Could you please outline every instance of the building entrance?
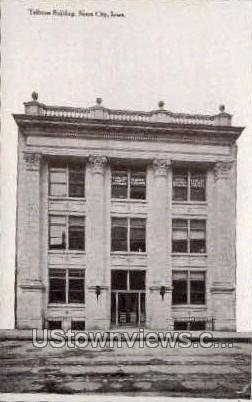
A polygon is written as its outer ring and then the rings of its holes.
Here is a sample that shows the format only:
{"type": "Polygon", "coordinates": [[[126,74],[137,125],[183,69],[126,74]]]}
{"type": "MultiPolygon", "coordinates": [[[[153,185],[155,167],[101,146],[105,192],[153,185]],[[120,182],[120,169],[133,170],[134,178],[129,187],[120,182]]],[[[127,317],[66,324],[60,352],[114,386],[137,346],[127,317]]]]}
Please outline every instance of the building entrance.
{"type": "Polygon", "coordinates": [[[112,326],[122,327],[125,326],[143,326],[145,322],[145,271],[135,271],[113,270],[111,278],[111,322],[112,326]]]}

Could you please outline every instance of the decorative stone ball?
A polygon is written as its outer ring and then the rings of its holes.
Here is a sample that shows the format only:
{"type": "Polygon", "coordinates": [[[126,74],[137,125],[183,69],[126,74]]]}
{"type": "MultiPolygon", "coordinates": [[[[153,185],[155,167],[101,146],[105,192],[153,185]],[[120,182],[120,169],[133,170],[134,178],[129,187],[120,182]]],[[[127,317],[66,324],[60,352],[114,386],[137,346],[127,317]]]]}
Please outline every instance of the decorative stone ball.
{"type": "Polygon", "coordinates": [[[219,108],[220,112],[224,112],[225,110],[225,104],[224,106],[223,104],[219,106],[219,108]]]}
{"type": "Polygon", "coordinates": [[[35,101],[39,100],[38,99],[38,93],[34,91],[33,90],[31,97],[32,95],[32,99],[35,101]]]}
{"type": "Polygon", "coordinates": [[[160,107],[158,108],[163,108],[165,103],[163,102],[165,101],[159,101],[158,106],[160,107]]]}
{"type": "Polygon", "coordinates": [[[98,97],[97,99],[96,97],[96,102],[99,106],[102,102],[102,98],[98,97]]]}

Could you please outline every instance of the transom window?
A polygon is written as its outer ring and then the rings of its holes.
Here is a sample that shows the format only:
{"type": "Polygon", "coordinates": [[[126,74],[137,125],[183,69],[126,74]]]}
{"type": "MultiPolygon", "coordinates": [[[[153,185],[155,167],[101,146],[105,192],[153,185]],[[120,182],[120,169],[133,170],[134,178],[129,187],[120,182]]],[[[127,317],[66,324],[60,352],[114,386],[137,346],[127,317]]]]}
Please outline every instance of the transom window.
{"type": "Polygon", "coordinates": [[[206,201],[206,172],[204,171],[194,169],[190,169],[174,168],[173,171],[173,201],[206,201]]]}
{"type": "Polygon", "coordinates": [[[58,162],[49,165],[49,195],[57,197],[84,197],[85,180],[84,173],[84,165],[75,163],[67,164],[63,162],[58,162]]]}
{"type": "Polygon", "coordinates": [[[122,270],[112,270],[111,273],[111,289],[114,290],[145,290],[145,271],[141,270],[134,270],[130,271],[122,270]]]}
{"type": "Polygon", "coordinates": [[[111,236],[111,251],[136,252],[146,252],[146,219],[140,218],[124,218],[112,217],[111,236]]]}
{"type": "Polygon", "coordinates": [[[191,219],[172,219],[172,252],[177,253],[206,253],[206,220],[191,219]]]}
{"type": "Polygon", "coordinates": [[[172,304],[191,304],[193,305],[198,304],[202,305],[205,304],[205,272],[187,271],[173,271],[172,276],[173,289],[172,294],[172,304]]]}
{"type": "Polygon", "coordinates": [[[60,269],[57,268],[53,269],[49,269],[49,303],[65,303],[63,304],[79,303],[83,304],[85,295],[84,287],[85,271],[82,269],[60,269]]]}
{"type": "Polygon", "coordinates": [[[85,250],[85,216],[74,216],[54,215],[50,215],[49,218],[49,249],[75,250],[85,250]]]}
{"type": "Polygon", "coordinates": [[[123,170],[116,170],[112,169],[112,179],[111,194],[112,198],[129,199],[142,199],[142,200],[146,199],[146,171],[131,170],[133,169],[123,170]]]}

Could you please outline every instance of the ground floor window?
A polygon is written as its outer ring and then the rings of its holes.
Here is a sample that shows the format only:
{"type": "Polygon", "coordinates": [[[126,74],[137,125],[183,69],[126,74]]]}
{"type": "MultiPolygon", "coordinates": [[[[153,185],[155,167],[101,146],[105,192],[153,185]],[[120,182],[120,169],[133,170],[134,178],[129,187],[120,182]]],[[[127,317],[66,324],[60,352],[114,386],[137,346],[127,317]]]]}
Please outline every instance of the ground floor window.
{"type": "Polygon", "coordinates": [[[182,330],[185,331],[189,330],[190,331],[196,331],[205,330],[206,328],[206,321],[196,320],[190,321],[189,319],[188,321],[184,320],[175,320],[174,323],[174,330],[178,331],[182,330]]]}
{"type": "Polygon", "coordinates": [[[112,325],[121,326],[139,326],[144,325],[145,319],[145,271],[141,270],[134,270],[130,271],[122,270],[112,270],[111,275],[111,319],[112,325]]]}
{"type": "Polygon", "coordinates": [[[83,304],[85,301],[85,286],[84,282],[85,278],[85,271],[82,269],[62,269],[55,268],[53,269],[49,269],[49,303],[78,303],[83,304]]]}
{"type": "Polygon", "coordinates": [[[51,330],[62,329],[62,321],[60,320],[48,320],[47,323],[47,329],[51,330]]]}
{"type": "Polygon", "coordinates": [[[72,320],[71,325],[71,330],[78,331],[86,330],[85,329],[85,321],[81,320],[72,320]]]}
{"type": "Polygon", "coordinates": [[[176,305],[179,304],[205,304],[205,272],[191,271],[173,271],[172,276],[173,291],[172,294],[172,303],[176,305]]]}

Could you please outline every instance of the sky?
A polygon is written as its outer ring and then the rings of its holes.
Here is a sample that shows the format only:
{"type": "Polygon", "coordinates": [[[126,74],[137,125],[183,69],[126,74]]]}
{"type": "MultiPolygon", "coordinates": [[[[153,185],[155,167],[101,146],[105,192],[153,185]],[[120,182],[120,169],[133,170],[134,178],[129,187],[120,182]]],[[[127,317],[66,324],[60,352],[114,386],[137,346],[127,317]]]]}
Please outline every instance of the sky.
{"type": "Polygon", "coordinates": [[[252,61],[252,1],[192,1],[188,2],[172,0],[139,1],[68,1],[2,0],[2,62],[1,97],[2,101],[1,118],[1,205],[0,228],[1,233],[0,288],[0,328],[12,328],[14,324],[15,217],[16,209],[17,129],[11,113],[23,113],[23,102],[30,100],[32,91],[38,91],[40,101],[46,104],[82,107],[93,106],[97,97],[101,97],[105,107],[120,109],[153,110],[157,108],[158,101],[164,100],[166,109],[176,112],[216,114],[220,104],[225,104],[227,112],[233,114],[233,124],[247,127],[238,141],[237,235],[237,322],[239,331],[252,330],[252,285],[251,274],[252,260],[251,256],[252,234],[251,224],[252,206],[252,157],[251,81],[252,61]],[[53,13],[53,10],[75,13],[76,17],[53,15],[32,15],[36,11],[53,13]],[[124,13],[124,17],[103,17],[102,13],[110,14],[111,12],[124,13]],[[78,16],[79,10],[95,14],[88,17],[78,16]]]}

